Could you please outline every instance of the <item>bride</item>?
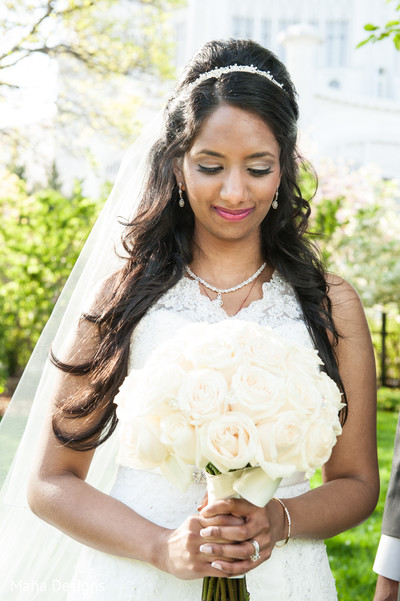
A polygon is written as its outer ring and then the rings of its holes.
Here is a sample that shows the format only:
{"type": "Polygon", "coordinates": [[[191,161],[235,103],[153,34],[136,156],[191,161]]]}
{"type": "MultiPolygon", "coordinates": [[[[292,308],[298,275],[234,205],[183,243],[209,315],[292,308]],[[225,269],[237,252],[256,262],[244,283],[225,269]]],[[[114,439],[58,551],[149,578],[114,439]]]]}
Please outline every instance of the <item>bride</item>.
{"type": "MultiPolygon", "coordinates": [[[[124,263],[101,283],[70,337],[69,343],[51,354],[58,375],[51,393],[52,408],[46,416],[28,488],[28,504],[37,516],[81,543],[79,557],[76,549],[62,556],[60,564],[74,559],[74,570],[57,598],[72,601],[200,600],[202,577],[246,575],[252,601],[333,601],[337,596],[323,540],[365,521],[375,507],[379,490],[375,435],[375,380],[373,351],[361,303],[354,289],[340,277],[325,273],[316,252],[305,237],[310,209],[298,187],[299,158],[296,149],[298,109],[294,87],[283,64],[269,51],[250,41],[207,42],[192,59],[165,110],[163,128],[149,154],[146,177],[135,213],[123,232],[124,263]],[[327,371],[342,390],[347,406],[342,412],[343,432],[323,470],[323,485],[312,491],[302,472],[282,482],[274,499],[261,509],[240,498],[206,504],[205,487],[199,474],[185,494],[174,487],[157,470],[143,471],[120,466],[109,495],[85,480],[95,463],[99,473],[113,462],[112,449],[95,462],[100,452],[115,439],[118,430],[113,399],[128,371],[142,366],[151,351],[189,322],[216,322],[226,319],[251,321],[274,328],[287,340],[318,349],[327,371]]],[[[44,596],[30,594],[30,599],[53,598],[46,583],[44,596]]],[[[39,545],[29,549],[31,557],[40,552],[39,545]]],[[[127,200],[134,204],[134,194],[128,190],[127,200]]]]}

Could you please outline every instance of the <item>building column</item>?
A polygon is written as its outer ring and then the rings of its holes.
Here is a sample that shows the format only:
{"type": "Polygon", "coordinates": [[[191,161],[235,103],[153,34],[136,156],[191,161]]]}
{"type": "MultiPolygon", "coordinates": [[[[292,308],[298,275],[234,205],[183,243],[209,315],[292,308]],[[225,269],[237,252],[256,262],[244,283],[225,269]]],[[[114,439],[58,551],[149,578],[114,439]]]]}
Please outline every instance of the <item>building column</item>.
{"type": "Polygon", "coordinates": [[[297,24],[290,27],[279,35],[279,42],[285,47],[286,55],[286,65],[299,95],[300,119],[300,123],[304,126],[311,125],[314,112],[315,97],[318,85],[317,78],[317,60],[318,46],[322,41],[322,39],[313,27],[307,24],[297,24]]]}

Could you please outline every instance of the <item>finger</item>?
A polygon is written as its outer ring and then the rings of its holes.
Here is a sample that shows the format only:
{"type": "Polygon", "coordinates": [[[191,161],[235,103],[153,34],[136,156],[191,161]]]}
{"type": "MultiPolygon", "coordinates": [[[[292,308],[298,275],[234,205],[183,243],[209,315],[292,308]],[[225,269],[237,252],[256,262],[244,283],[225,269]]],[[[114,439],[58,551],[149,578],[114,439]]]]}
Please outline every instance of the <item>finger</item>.
{"type": "Polygon", "coordinates": [[[237,499],[233,498],[229,499],[215,501],[207,505],[201,510],[201,514],[205,517],[211,517],[215,515],[222,514],[231,514],[239,516],[246,516],[252,513],[257,509],[254,505],[243,499],[237,499]]]}
{"type": "Polygon", "coordinates": [[[204,508],[205,508],[208,502],[208,493],[206,493],[201,502],[197,508],[197,509],[199,512],[204,508]]]}
{"type": "Polygon", "coordinates": [[[228,577],[244,575],[248,572],[253,568],[257,566],[259,562],[254,562],[253,564],[250,560],[242,561],[238,561],[230,562],[218,559],[212,562],[211,567],[218,571],[218,575],[228,577]]]}
{"type": "Polygon", "coordinates": [[[255,552],[254,547],[250,540],[243,543],[227,544],[210,543],[210,542],[202,544],[199,549],[201,553],[213,558],[213,562],[218,559],[231,561],[234,560],[243,560],[241,561],[249,560],[255,552]]]}
{"type": "Polygon", "coordinates": [[[231,542],[229,541],[242,542],[252,538],[248,524],[244,522],[236,526],[222,526],[218,525],[214,526],[208,526],[200,530],[200,536],[205,539],[207,539],[207,542],[224,541],[231,542]]]}
{"type": "Polygon", "coordinates": [[[244,518],[237,516],[233,516],[229,514],[222,514],[207,518],[203,518],[201,515],[199,521],[203,529],[204,528],[214,526],[241,526],[244,522],[244,518]]]}

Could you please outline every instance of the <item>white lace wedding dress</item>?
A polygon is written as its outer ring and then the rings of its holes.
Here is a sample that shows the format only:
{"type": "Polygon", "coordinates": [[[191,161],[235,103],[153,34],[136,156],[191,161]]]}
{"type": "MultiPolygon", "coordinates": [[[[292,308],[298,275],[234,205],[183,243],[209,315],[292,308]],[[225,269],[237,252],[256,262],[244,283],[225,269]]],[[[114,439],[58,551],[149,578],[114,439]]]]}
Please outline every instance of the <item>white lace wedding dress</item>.
{"type": "MultiPolygon", "coordinates": [[[[182,581],[141,561],[117,557],[84,547],[79,558],[73,584],[67,601],[201,601],[202,580],[182,581]]],[[[252,601],[333,601],[337,599],[334,581],[329,566],[324,541],[291,539],[286,546],[274,549],[270,559],[247,574],[247,582],[252,601]]],[[[132,341],[130,365],[138,368],[143,365],[149,353],[159,344],[173,335],[177,329],[190,322],[217,322],[228,318],[223,309],[201,294],[197,282],[183,277],[175,287],[168,291],[149,311],[135,330],[132,341]]],[[[168,528],[175,528],[183,522],[187,516],[194,514],[205,493],[205,484],[194,482],[185,494],[168,482],[160,473],[136,470],[120,466],[111,494],[151,521],[168,528]]],[[[303,320],[301,308],[291,287],[275,272],[271,280],[263,285],[263,298],[252,303],[230,319],[247,320],[272,327],[287,339],[306,346],[313,345],[303,320]]],[[[288,481],[283,481],[276,495],[283,498],[296,496],[309,490],[309,482],[304,480],[303,474],[297,474],[288,481]]]]}

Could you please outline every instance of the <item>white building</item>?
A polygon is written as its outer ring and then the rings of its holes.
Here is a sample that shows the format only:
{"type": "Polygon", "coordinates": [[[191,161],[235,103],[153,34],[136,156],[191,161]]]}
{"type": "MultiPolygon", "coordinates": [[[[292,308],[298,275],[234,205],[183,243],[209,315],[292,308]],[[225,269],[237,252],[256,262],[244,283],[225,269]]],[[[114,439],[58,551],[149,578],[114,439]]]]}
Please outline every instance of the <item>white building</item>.
{"type": "Polygon", "coordinates": [[[356,49],[357,44],[368,36],[363,27],[367,23],[382,25],[393,18],[396,2],[380,0],[188,0],[187,7],[174,16],[177,35],[176,63],[180,69],[200,45],[208,40],[233,37],[254,39],[277,53],[287,66],[299,93],[304,150],[316,162],[323,157],[348,160],[356,164],[378,163],[385,178],[400,178],[400,52],[396,50],[392,41],[386,40],[356,49]]]}

